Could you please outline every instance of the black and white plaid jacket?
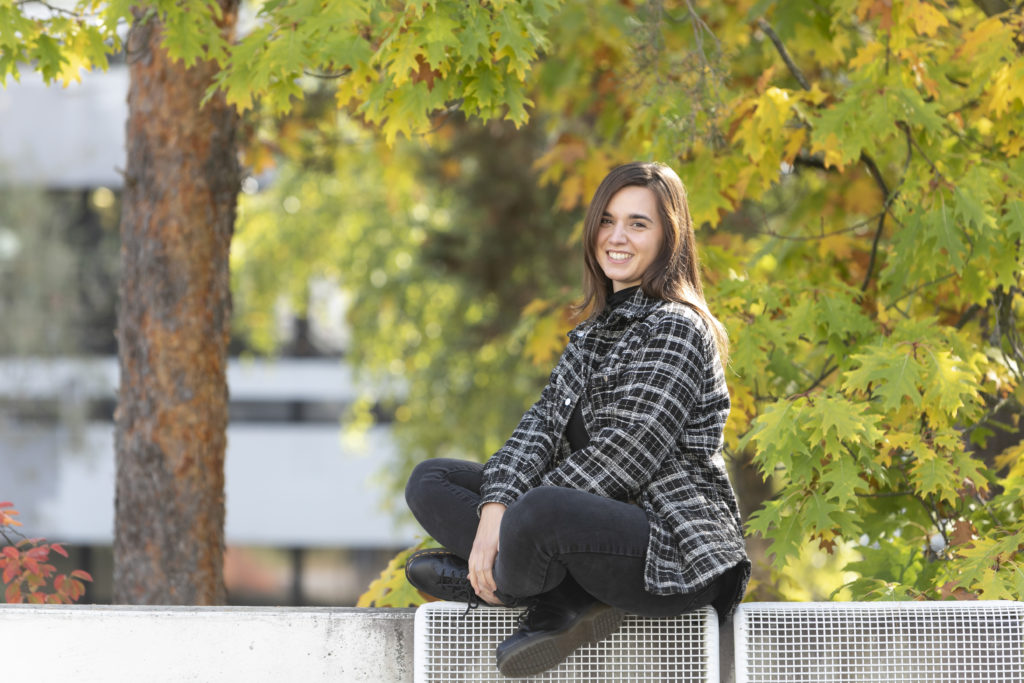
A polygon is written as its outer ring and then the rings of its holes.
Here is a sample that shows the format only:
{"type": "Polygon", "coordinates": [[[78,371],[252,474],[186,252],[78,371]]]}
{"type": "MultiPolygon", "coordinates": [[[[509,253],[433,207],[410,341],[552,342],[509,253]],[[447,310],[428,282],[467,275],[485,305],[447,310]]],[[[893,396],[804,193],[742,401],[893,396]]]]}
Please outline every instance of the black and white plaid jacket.
{"type": "Polygon", "coordinates": [[[704,320],[689,306],[648,298],[639,287],[628,300],[571,330],[568,345],[537,402],[528,410],[507,442],[485,465],[482,492],[483,501],[511,504],[526,491],[541,484],[573,488],[640,505],[651,523],[645,575],[646,590],[659,595],[696,592],[731,568],[741,565],[736,594],[724,611],[728,614],[742,597],[749,572],[738,509],[722,456],[723,430],[731,403],[713,335],[704,320]],[[590,440],[588,447],[570,453],[565,427],[578,400],[590,440]]]}

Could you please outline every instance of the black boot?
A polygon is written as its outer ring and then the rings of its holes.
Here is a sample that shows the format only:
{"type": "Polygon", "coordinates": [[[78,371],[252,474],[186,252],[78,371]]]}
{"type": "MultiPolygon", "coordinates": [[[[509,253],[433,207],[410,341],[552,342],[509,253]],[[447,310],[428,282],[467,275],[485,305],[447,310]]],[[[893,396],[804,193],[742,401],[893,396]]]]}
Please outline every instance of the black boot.
{"type": "Polygon", "coordinates": [[[599,602],[581,588],[569,576],[559,587],[538,597],[522,616],[518,630],[496,648],[497,667],[504,676],[512,678],[526,677],[541,673],[560,664],[583,644],[599,642],[617,630],[624,616],[622,611],[599,602]]]}
{"type": "Polygon", "coordinates": [[[448,551],[440,548],[431,548],[417,551],[410,556],[406,563],[405,571],[408,582],[419,590],[429,595],[442,600],[465,602],[471,607],[476,607],[483,601],[476,595],[468,578],[468,562],[448,551]]]}

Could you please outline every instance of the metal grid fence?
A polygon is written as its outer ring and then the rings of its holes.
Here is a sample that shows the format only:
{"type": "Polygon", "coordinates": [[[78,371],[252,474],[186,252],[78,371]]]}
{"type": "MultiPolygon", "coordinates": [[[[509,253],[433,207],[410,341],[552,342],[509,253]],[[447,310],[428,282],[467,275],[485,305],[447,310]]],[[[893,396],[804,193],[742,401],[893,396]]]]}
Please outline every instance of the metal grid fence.
{"type": "Polygon", "coordinates": [[[839,603],[748,603],[740,606],[735,616],[736,683],[858,683],[895,682],[936,683],[963,682],[1024,682],[1024,604],[1006,601],[839,603]]]}
{"type": "MultiPolygon", "coordinates": [[[[527,679],[531,681],[677,681],[689,683],[718,683],[718,620],[713,608],[708,607],[676,617],[666,618],[648,618],[627,614],[618,632],[601,642],[581,647],[567,660],[550,671],[527,679]]],[[[460,681],[509,681],[496,668],[494,653],[496,646],[515,631],[520,610],[482,606],[467,612],[465,603],[447,602],[432,602],[418,608],[415,619],[415,679],[417,683],[460,681]]]]}

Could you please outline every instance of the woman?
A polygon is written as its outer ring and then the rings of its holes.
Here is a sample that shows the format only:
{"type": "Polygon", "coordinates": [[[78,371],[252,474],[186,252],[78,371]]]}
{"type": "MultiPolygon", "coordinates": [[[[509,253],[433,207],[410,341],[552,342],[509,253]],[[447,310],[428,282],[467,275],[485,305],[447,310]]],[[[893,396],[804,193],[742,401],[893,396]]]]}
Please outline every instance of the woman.
{"type": "Polygon", "coordinates": [[[651,616],[674,615],[711,604],[724,620],[743,596],[749,572],[736,502],[722,457],[723,429],[730,405],[722,364],[728,346],[724,329],[708,310],[703,295],[693,228],[682,183],[672,169],[658,163],[631,163],[612,170],[596,191],[584,223],[585,264],[583,309],[591,315],[570,333],[568,345],[542,393],[505,444],[485,465],[449,459],[426,460],[413,471],[406,489],[407,503],[421,524],[445,549],[416,552],[406,565],[411,584],[436,598],[528,607],[518,631],[497,648],[497,666],[505,676],[529,676],[556,666],[583,643],[597,641],[616,631],[625,611],[651,616]]]}

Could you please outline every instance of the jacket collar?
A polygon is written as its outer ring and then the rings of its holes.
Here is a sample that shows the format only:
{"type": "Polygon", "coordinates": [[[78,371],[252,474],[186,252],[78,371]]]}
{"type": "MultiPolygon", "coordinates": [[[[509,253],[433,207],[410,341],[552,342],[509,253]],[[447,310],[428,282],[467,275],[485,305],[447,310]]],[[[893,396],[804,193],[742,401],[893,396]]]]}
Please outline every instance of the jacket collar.
{"type": "Polygon", "coordinates": [[[584,337],[587,331],[593,327],[606,325],[620,318],[631,320],[644,318],[664,302],[647,296],[643,293],[642,289],[638,287],[629,298],[613,308],[606,308],[598,316],[588,319],[569,332],[567,336],[572,340],[577,341],[584,337]]]}
{"type": "Polygon", "coordinates": [[[661,300],[649,297],[645,295],[641,287],[637,287],[631,296],[614,308],[603,312],[600,317],[610,320],[620,317],[631,319],[635,319],[645,317],[654,309],[663,302],[661,300]]]}

